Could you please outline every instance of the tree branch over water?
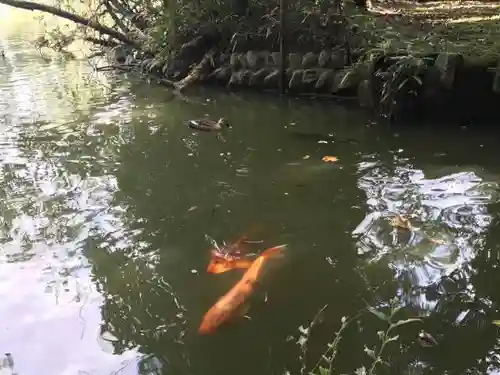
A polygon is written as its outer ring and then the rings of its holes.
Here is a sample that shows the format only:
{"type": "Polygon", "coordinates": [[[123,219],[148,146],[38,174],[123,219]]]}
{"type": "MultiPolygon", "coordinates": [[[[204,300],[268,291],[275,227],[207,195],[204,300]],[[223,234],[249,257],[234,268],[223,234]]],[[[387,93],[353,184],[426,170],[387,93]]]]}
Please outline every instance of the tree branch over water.
{"type": "Polygon", "coordinates": [[[13,7],[33,11],[39,11],[51,14],[91,28],[101,33],[116,39],[125,44],[141,49],[141,44],[138,42],[131,39],[121,32],[114,30],[90,19],[87,19],[73,13],[51,6],[29,1],[13,0],[0,0],[0,4],[4,4],[13,7]]]}

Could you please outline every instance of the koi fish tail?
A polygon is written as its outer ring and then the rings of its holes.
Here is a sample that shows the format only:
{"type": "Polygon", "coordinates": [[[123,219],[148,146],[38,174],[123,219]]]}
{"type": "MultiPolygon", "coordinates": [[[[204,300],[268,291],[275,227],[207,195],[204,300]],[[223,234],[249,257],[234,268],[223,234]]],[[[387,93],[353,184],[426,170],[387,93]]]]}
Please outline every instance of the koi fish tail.
{"type": "Polygon", "coordinates": [[[269,258],[280,258],[284,257],[283,250],[288,246],[285,244],[281,245],[280,245],[266,249],[261,255],[261,257],[268,259],[269,258]]]}

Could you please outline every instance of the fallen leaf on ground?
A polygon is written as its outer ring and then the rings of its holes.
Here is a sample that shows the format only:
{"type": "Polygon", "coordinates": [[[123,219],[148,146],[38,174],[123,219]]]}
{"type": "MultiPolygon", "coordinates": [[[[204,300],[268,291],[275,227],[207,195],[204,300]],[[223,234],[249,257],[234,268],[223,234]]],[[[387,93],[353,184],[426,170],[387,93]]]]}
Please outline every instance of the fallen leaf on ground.
{"type": "Polygon", "coordinates": [[[324,156],[322,159],[323,161],[328,162],[334,162],[338,161],[338,158],[334,156],[324,156]]]}

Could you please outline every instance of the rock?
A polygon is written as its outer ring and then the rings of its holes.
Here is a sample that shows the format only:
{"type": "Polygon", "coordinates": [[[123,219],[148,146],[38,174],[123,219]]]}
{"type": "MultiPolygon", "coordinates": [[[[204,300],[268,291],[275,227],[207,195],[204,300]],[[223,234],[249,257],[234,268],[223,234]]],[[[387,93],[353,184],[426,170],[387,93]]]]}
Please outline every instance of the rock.
{"type": "Polygon", "coordinates": [[[358,82],[357,74],[350,68],[345,68],[340,70],[335,73],[331,90],[332,94],[342,90],[350,88],[354,88],[357,86],[358,82]]]}
{"type": "Polygon", "coordinates": [[[241,66],[239,55],[238,53],[232,53],[230,56],[230,64],[231,68],[233,71],[237,71],[241,66]]]}
{"type": "Polygon", "coordinates": [[[453,87],[456,71],[462,67],[464,63],[464,59],[462,55],[453,53],[449,53],[443,52],[438,55],[435,61],[435,66],[440,70],[441,74],[441,82],[443,86],[447,89],[451,89],[453,87]]]}
{"type": "Polygon", "coordinates": [[[273,52],[269,55],[271,55],[272,64],[277,67],[281,66],[280,65],[281,59],[281,54],[278,52],[273,52]]]}
{"type": "Polygon", "coordinates": [[[249,85],[253,87],[259,87],[263,85],[264,83],[265,78],[269,76],[273,71],[273,69],[265,67],[257,71],[252,74],[249,81],[249,85]]]}
{"type": "Polygon", "coordinates": [[[302,79],[305,71],[301,69],[296,69],[298,70],[294,70],[291,78],[289,81],[289,85],[288,85],[290,90],[299,91],[301,91],[300,90],[302,86],[302,79]]]}
{"type": "Polygon", "coordinates": [[[260,69],[268,66],[268,63],[270,59],[270,53],[267,51],[262,50],[264,51],[259,51],[258,54],[257,69],[260,69]]]}
{"type": "Polygon", "coordinates": [[[239,70],[241,71],[233,72],[230,79],[228,83],[228,86],[247,86],[249,83],[252,72],[249,70],[239,70]]]}
{"type": "Polygon", "coordinates": [[[343,49],[339,49],[337,50],[332,52],[330,58],[330,62],[329,66],[332,68],[337,69],[343,68],[346,64],[346,51],[343,49]]]}
{"type": "Polygon", "coordinates": [[[330,69],[325,69],[319,76],[319,77],[315,85],[315,90],[318,91],[324,91],[329,90],[333,82],[334,75],[334,71],[330,69]]]}
{"type": "Polygon", "coordinates": [[[366,108],[373,108],[374,104],[372,89],[372,84],[371,86],[370,80],[366,79],[362,81],[361,81],[359,85],[358,86],[358,100],[361,107],[366,108]]]}
{"type": "Polygon", "coordinates": [[[245,70],[241,72],[241,84],[247,86],[250,84],[250,80],[252,76],[253,72],[250,70],[245,70]]]}
{"type": "Polygon", "coordinates": [[[302,54],[298,53],[290,53],[288,56],[288,62],[287,60],[288,66],[288,67],[294,70],[300,69],[302,64],[302,54]]]}
{"type": "Polygon", "coordinates": [[[318,60],[318,56],[315,54],[311,52],[309,52],[305,54],[302,59],[301,65],[303,69],[309,69],[317,66],[318,60]]]}
{"type": "Polygon", "coordinates": [[[255,69],[257,68],[258,60],[259,57],[255,51],[248,51],[246,54],[246,62],[247,66],[251,69],[255,69]]]}
{"type": "Polygon", "coordinates": [[[308,69],[306,70],[305,70],[302,77],[302,81],[304,85],[310,85],[314,83],[315,84],[319,77],[321,73],[316,69],[308,69]]]}
{"type": "Polygon", "coordinates": [[[500,60],[499,60],[496,67],[496,70],[493,82],[493,91],[496,93],[500,93],[500,60]]]}
{"type": "Polygon", "coordinates": [[[225,53],[221,53],[219,56],[219,66],[223,66],[227,64],[229,61],[229,55],[225,53]]]}
{"type": "Polygon", "coordinates": [[[227,67],[222,67],[216,70],[215,78],[219,84],[223,85],[227,83],[229,80],[231,76],[231,68],[226,66],[227,67]]]}
{"type": "Polygon", "coordinates": [[[326,67],[330,60],[331,54],[331,52],[326,50],[322,50],[318,57],[318,65],[321,69],[322,68],[326,67]]]}
{"type": "Polygon", "coordinates": [[[279,75],[280,73],[278,69],[274,69],[271,73],[264,78],[263,85],[266,88],[274,88],[278,87],[279,81],[279,75]]]}
{"type": "Polygon", "coordinates": [[[230,79],[227,85],[229,88],[232,87],[241,85],[241,75],[242,71],[239,71],[232,74],[230,79]]]}
{"type": "Polygon", "coordinates": [[[244,69],[250,68],[249,67],[246,57],[246,54],[242,53],[238,55],[238,59],[240,63],[240,66],[244,69]]]}
{"type": "Polygon", "coordinates": [[[247,52],[246,57],[247,63],[249,68],[253,70],[257,70],[266,66],[269,59],[269,53],[266,51],[251,51],[247,52]]]}

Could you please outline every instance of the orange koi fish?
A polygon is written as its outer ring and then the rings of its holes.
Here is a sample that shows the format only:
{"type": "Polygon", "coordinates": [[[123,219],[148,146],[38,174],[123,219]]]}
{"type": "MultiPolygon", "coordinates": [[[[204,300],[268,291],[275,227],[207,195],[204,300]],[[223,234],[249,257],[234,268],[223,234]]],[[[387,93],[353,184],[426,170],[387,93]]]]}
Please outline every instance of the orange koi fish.
{"type": "Polygon", "coordinates": [[[235,269],[247,269],[253,264],[254,260],[250,259],[243,259],[233,258],[228,260],[224,258],[212,257],[212,258],[207,268],[207,272],[215,274],[219,274],[235,269]]]}
{"type": "Polygon", "coordinates": [[[220,248],[216,247],[211,250],[211,259],[206,272],[217,274],[225,272],[234,269],[248,269],[252,264],[255,259],[243,259],[248,256],[242,254],[244,250],[243,244],[250,242],[246,236],[243,236],[233,244],[227,245],[220,248]]]}
{"type": "Polygon", "coordinates": [[[236,316],[245,314],[248,307],[245,303],[254,290],[255,283],[256,283],[262,267],[267,259],[271,257],[283,257],[282,250],[288,245],[280,245],[266,250],[256,259],[245,273],[240,281],[227,293],[216,302],[207,312],[203,318],[199,330],[199,334],[209,334],[214,332],[222,324],[236,316]]]}

